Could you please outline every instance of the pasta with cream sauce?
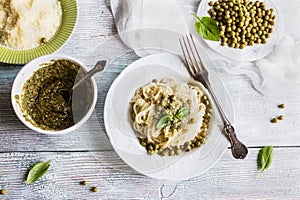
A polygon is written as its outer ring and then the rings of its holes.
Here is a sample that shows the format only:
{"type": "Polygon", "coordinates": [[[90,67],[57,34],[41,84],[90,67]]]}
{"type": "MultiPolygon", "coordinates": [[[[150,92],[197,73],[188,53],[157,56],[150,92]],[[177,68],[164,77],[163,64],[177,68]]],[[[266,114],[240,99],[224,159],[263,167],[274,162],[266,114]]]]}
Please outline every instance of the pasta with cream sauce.
{"type": "Polygon", "coordinates": [[[157,149],[162,149],[173,146],[178,146],[182,145],[186,142],[194,139],[199,132],[205,112],[206,106],[201,100],[204,94],[198,86],[183,82],[177,82],[173,79],[165,78],[159,81],[155,80],[137,89],[133,97],[130,102],[130,115],[133,122],[133,128],[135,131],[138,138],[145,139],[158,147],[157,149]],[[182,117],[180,111],[185,111],[186,116],[182,117]]]}

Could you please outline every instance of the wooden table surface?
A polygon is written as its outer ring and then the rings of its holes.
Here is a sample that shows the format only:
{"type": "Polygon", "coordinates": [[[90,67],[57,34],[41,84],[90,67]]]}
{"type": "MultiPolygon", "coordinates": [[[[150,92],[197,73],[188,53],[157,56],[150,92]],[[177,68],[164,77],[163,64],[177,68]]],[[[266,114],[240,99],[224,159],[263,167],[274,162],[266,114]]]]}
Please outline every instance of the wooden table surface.
{"type": "MultiPolygon", "coordinates": [[[[158,180],[147,177],[133,170],[122,161],[114,151],[105,133],[103,123],[103,107],[105,96],[111,82],[123,68],[137,58],[121,42],[118,38],[111,13],[108,0],[78,0],[79,10],[79,16],[77,26],[69,41],[57,52],[75,57],[90,66],[98,59],[108,59],[112,65],[109,72],[100,80],[106,84],[98,84],[99,94],[95,112],[90,120],[80,129],[72,133],[56,137],[41,135],[28,129],[19,121],[12,108],[10,94],[13,81],[22,66],[5,64],[0,64],[0,189],[6,189],[7,195],[0,195],[0,199],[168,199],[300,199],[300,119],[299,115],[300,107],[300,87],[294,87],[284,93],[278,93],[274,90],[274,97],[266,97],[253,89],[251,81],[244,75],[230,75],[220,68],[218,70],[232,98],[234,107],[237,131],[240,139],[246,143],[249,148],[249,154],[245,160],[237,160],[232,157],[229,147],[218,163],[203,175],[182,181],[174,181],[158,180]],[[26,185],[24,180],[29,169],[35,162],[52,160],[51,168],[48,173],[35,183],[31,185],[26,185]],[[258,178],[257,159],[258,150],[267,145],[274,145],[274,158],[272,166],[258,178]],[[281,114],[286,118],[275,125],[270,123],[270,119],[281,114]],[[277,105],[283,101],[286,105],[286,109],[278,109],[277,105]],[[98,186],[98,193],[90,191],[93,186],[98,186]],[[83,186],[78,183],[83,180],[87,180],[87,186],[83,186]]],[[[290,18],[285,27],[295,39],[299,39],[299,29],[293,29],[297,24],[290,18]]],[[[200,0],[183,0],[180,5],[197,7],[200,0]]]]}

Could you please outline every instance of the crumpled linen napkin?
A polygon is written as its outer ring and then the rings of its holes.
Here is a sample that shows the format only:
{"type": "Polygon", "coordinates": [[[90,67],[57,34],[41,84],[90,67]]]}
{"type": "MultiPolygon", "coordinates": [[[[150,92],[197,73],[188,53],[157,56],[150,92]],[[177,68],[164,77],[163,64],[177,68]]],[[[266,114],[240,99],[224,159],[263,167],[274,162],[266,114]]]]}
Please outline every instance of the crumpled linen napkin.
{"type": "Polygon", "coordinates": [[[126,45],[135,51],[138,55],[143,56],[168,50],[177,53],[176,51],[181,50],[177,46],[178,37],[174,36],[175,35],[188,33],[189,31],[180,8],[176,1],[177,0],[111,0],[111,6],[118,32],[121,38],[126,45]],[[176,32],[177,34],[172,34],[176,32]]]}
{"type": "MultiPolygon", "coordinates": [[[[139,55],[144,56],[153,53],[157,53],[157,51],[146,51],[145,48],[152,47],[158,50],[165,50],[174,52],[180,55],[180,49],[177,43],[178,38],[168,38],[170,31],[175,31],[181,34],[190,32],[194,33],[193,20],[189,11],[183,11],[176,0],[111,0],[111,6],[118,32],[125,44],[136,51],[139,55]]],[[[263,94],[268,95],[278,95],[278,92],[283,91],[287,88],[300,83],[300,41],[294,42],[293,38],[285,34],[280,41],[271,54],[255,62],[237,62],[223,57],[210,49],[207,50],[212,60],[218,62],[228,73],[235,74],[246,74],[252,81],[254,88],[263,94]]],[[[288,9],[295,4],[299,4],[298,0],[290,0],[289,7],[285,4],[285,9],[291,11],[284,14],[294,18],[297,11],[288,9]]]]}
{"type": "Polygon", "coordinates": [[[300,41],[295,43],[292,37],[288,36],[289,35],[284,35],[281,40],[275,48],[273,52],[264,58],[259,60],[255,63],[259,70],[262,78],[262,83],[260,86],[260,90],[271,95],[277,94],[277,91],[285,91],[289,88],[294,85],[300,84],[300,41]]]}

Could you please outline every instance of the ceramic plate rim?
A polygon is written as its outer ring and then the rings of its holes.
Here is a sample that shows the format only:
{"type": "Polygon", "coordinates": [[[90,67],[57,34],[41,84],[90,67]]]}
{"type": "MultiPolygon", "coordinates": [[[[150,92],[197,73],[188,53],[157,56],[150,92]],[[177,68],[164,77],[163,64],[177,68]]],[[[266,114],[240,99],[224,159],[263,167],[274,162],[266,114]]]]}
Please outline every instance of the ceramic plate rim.
{"type": "MultiPolygon", "coordinates": [[[[174,168],[178,167],[178,163],[181,163],[178,161],[175,162],[177,163],[168,166],[165,169],[148,172],[140,171],[135,168],[134,163],[130,163],[130,162],[127,156],[131,156],[126,152],[125,152],[114,145],[111,139],[110,132],[110,128],[108,122],[109,121],[108,116],[108,111],[111,111],[109,107],[109,101],[111,100],[112,94],[112,89],[118,80],[119,77],[122,76],[122,73],[129,70],[137,65],[141,65],[143,62],[143,60],[151,59],[157,57],[165,56],[166,54],[170,56],[170,53],[159,53],[161,54],[156,54],[144,57],[132,63],[123,70],[114,81],[111,86],[107,94],[107,95],[104,106],[104,123],[106,130],[107,134],[114,149],[117,153],[123,160],[126,163],[132,168],[141,173],[150,177],[158,179],[175,180],[185,180],[191,178],[195,176],[200,175],[212,167],[222,156],[225,151],[226,151],[228,144],[227,140],[223,137],[218,137],[217,141],[214,144],[212,148],[219,142],[223,147],[219,149],[215,156],[213,152],[206,153],[210,155],[209,159],[213,158],[213,161],[210,161],[210,166],[208,167],[204,170],[194,173],[186,175],[174,177],[175,176],[171,177],[164,171],[174,168]],[[222,138],[224,139],[219,139],[222,138]]],[[[228,94],[224,85],[225,91],[228,94]]],[[[145,156],[149,156],[146,153],[145,156]]]]}

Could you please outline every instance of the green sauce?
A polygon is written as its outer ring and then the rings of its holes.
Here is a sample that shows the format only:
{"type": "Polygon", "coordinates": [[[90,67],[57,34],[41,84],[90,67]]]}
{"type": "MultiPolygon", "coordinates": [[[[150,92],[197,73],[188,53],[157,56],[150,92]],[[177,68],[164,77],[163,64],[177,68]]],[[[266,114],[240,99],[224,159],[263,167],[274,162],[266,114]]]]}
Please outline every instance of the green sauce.
{"type": "Polygon", "coordinates": [[[92,103],[92,99],[93,93],[91,81],[85,84],[84,84],[74,91],[71,103],[64,99],[60,90],[65,89],[70,90],[73,86],[75,81],[81,77],[86,73],[81,70],[80,65],[72,61],[64,59],[52,60],[51,62],[42,64],[42,68],[38,69],[26,82],[23,88],[23,92],[21,96],[21,105],[23,113],[25,113],[25,118],[35,126],[45,130],[62,130],[72,126],[75,122],[80,120],[86,114],[92,103]]]}

